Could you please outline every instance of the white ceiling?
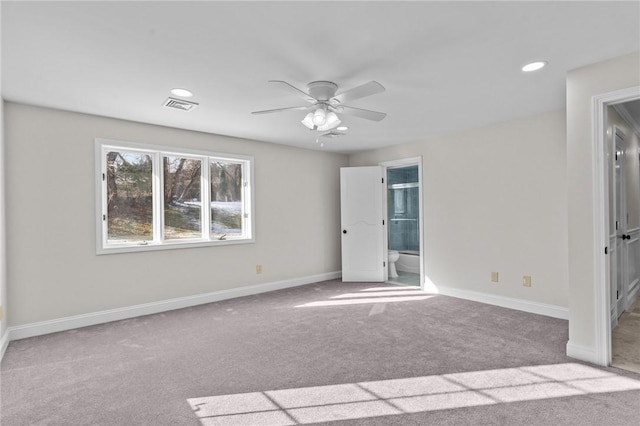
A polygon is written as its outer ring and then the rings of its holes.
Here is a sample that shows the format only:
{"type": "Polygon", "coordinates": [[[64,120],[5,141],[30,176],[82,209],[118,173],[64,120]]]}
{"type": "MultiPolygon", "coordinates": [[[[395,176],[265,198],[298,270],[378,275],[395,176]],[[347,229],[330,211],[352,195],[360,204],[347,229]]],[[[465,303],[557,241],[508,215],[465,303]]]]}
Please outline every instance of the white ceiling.
{"type": "Polygon", "coordinates": [[[351,128],[344,137],[326,140],[324,151],[349,152],[419,140],[429,137],[565,107],[565,77],[569,70],[640,49],[640,2],[399,2],[395,1],[317,2],[2,2],[2,94],[5,100],[315,149],[316,134],[300,124],[304,111],[252,116],[251,111],[305,104],[298,97],[267,80],[285,80],[302,89],[313,80],[334,80],[343,91],[375,79],[388,89],[384,93],[353,101],[350,105],[388,113],[381,123],[343,116],[343,122],[351,128]],[[189,88],[200,106],[189,112],[165,109],[162,104],[173,87],[189,88]],[[544,70],[525,75],[520,66],[538,58],[550,62],[544,70]]]}

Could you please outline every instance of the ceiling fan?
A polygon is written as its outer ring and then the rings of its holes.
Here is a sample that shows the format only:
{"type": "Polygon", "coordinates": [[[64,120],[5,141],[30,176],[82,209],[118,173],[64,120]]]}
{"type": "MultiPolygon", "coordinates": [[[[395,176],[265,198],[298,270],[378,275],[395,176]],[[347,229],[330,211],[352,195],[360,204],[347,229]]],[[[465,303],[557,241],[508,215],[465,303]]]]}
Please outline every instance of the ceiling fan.
{"type": "Polygon", "coordinates": [[[384,87],[376,81],[371,81],[336,95],[338,85],[329,81],[315,81],[308,84],[306,92],[284,81],[278,80],[270,80],[269,83],[276,83],[302,97],[309,105],[296,106],[251,112],[254,114],[262,114],[296,110],[310,110],[301,122],[309,129],[324,132],[336,128],[341,122],[338,114],[350,115],[374,121],[381,121],[387,114],[379,112],[344,105],[343,103],[386,91],[384,87]]]}

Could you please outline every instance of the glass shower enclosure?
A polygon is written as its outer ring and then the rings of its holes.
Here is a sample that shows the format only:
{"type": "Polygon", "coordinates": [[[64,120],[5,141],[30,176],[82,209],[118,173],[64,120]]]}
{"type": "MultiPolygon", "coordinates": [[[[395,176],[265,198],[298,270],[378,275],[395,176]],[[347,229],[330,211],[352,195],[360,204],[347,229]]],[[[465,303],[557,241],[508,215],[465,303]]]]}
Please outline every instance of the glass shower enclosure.
{"type": "Polygon", "coordinates": [[[388,219],[389,223],[388,230],[388,248],[403,253],[418,255],[420,246],[419,233],[419,192],[418,165],[406,167],[392,168],[387,169],[387,192],[388,219]]]}

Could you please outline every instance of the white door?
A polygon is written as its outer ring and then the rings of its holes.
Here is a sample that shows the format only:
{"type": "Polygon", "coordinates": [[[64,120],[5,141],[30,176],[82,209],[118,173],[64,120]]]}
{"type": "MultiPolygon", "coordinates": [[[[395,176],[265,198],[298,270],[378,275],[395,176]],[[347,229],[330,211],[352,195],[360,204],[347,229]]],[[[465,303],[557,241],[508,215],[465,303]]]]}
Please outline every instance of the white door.
{"type": "Polygon", "coordinates": [[[627,233],[627,219],[626,196],[625,179],[626,181],[625,166],[624,136],[616,130],[614,138],[614,150],[613,157],[614,169],[613,173],[614,185],[614,236],[615,242],[612,241],[612,269],[611,267],[612,281],[615,283],[612,289],[612,308],[615,308],[614,321],[623,313],[626,307],[626,292],[628,279],[627,262],[628,258],[627,251],[628,247],[627,240],[631,238],[627,233]]]}
{"type": "Polygon", "coordinates": [[[356,281],[379,282],[384,281],[384,275],[386,259],[384,252],[383,197],[382,168],[378,166],[370,167],[355,167],[341,168],[341,195],[342,281],[356,281]]]}

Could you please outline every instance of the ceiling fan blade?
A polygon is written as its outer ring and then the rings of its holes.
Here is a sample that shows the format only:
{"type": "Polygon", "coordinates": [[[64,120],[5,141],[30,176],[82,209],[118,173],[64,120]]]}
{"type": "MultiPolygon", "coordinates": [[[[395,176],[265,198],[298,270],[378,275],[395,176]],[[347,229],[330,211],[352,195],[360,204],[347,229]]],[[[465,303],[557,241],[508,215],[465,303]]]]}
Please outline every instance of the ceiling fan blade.
{"type": "Polygon", "coordinates": [[[336,100],[341,103],[345,103],[357,99],[375,94],[380,93],[385,91],[385,88],[379,83],[375,81],[371,81],[369,82],[351,89],[339,94],[333,97],[332,100],[336,100]]]}
{"type": "Polygon", "coordinates": [[[340,106],[341,112],[342,114],[355,116],[358,117],[374,121],[380,121],[386,117],[386,113],[384,113],[368,110],[346,106],[340,106]]]}
{"type": "Polygon", "coordinates": [[[313,106],[312,105],[306,106],[288,107],[275,109],[256,111],[252,112],[252,114],[263,114],[281,112],[286,111],[301,110],[305,110],[309,109],[313,106]]]}
{"type": "Polygon", "coordinates": [[[279,84],[283,86],[289,90],[291,90],[295,93],[300,96],[307,101],[311,103],[314,103],[319,101],[304,91],[284,81],[278,80],[269,80],[270,83],[275,83],[279,84]]]}

